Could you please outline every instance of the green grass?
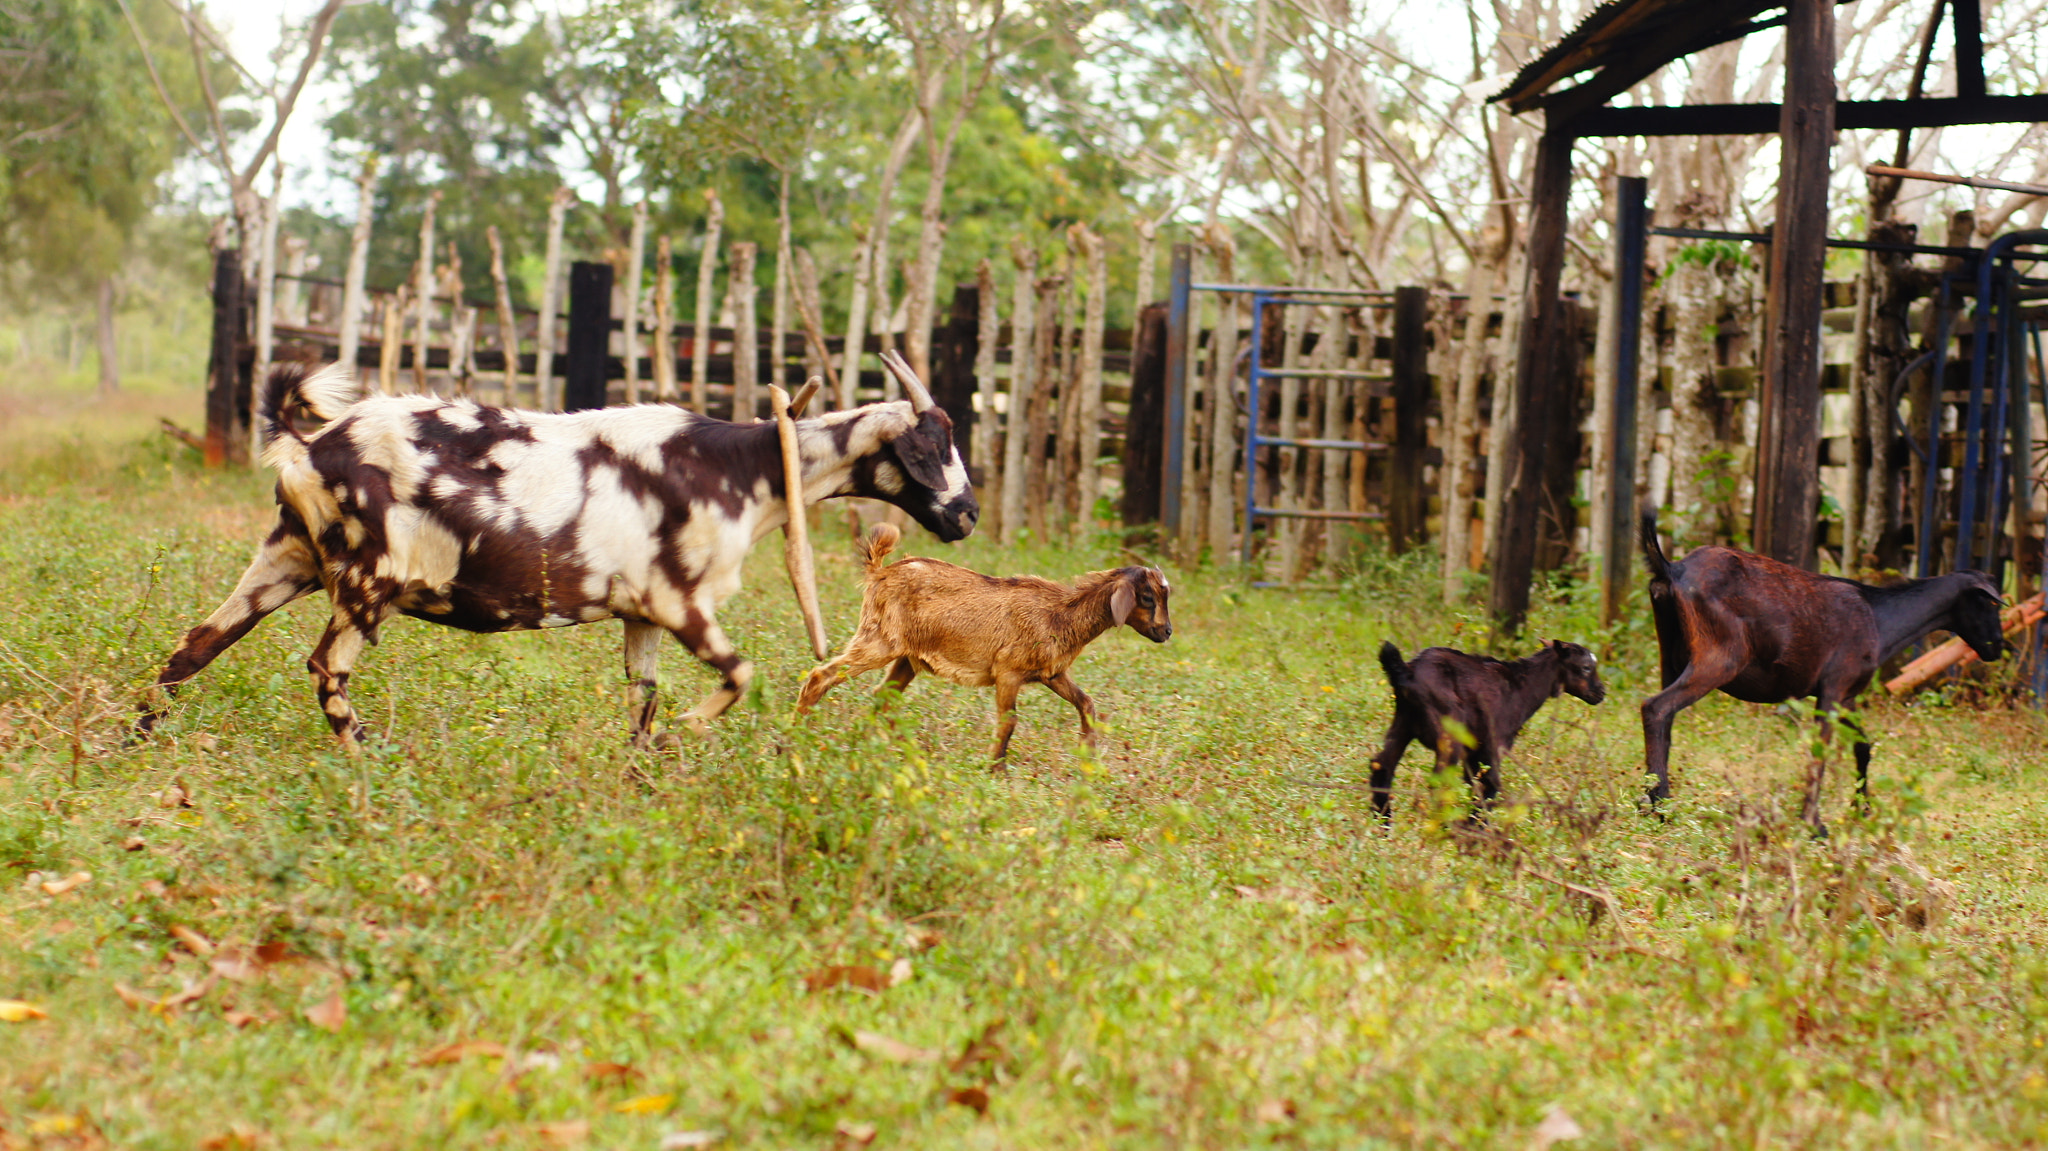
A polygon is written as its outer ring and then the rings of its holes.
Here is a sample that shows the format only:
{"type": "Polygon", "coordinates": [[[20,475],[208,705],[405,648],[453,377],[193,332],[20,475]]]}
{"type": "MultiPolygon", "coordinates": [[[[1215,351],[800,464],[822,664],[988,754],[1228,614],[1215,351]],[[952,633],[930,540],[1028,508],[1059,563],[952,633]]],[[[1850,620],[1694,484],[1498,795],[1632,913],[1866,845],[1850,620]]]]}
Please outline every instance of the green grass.
{"type": "MultiPolygon", "coordinates": [[[[762,547],[722,621],[757,667],[759,690],[704,738],[657,757],[627,751],[617,625],[479,638],[401,619],[361,662],[351,688],[381,741],[358,758],[336,751],[302,666],[326,613],[319,596],[280,613],[200,676],[146,747],[119,745],[135,700],[175,643],[229,588],[270,517],[264,476],[205,471],[151,427],[158,413],[196,423],[196,398],[167,392],[104,407],[53,398],[0,431],[0,998],[33,1002],[48,1018],[0,1024],[0,1146],[656,1147],[669,1132],[722,1131],[721,1147],[830,1147],[867,1123],[886,1147],[1529,1146],[1553,1106],[1584,1128],[1571,1147],[2022,1146],[2048,1140],[2048,962],[2042,951],[2048,835],[2034,781],[2042,719],[2005,703],[1867,701],[1878,743],[1875,816],[1853,821],[1839,770],[1829,791],[1834,838],[1815,843],[1795,821],[1811,731],[1773,710],[1716,697],[1680,718],[1671,821],[1641,819],[1638,704],[1655,672],[1645,624],[1601,632],[1568,583],[1540,597],[1531,632],[1594,644],[1611,688],[1604,707],[1554,700],[1530,724],[1506,774],[1517,803],[1482,833],[1461,832],[1414,749],[1401,776],[1393,830],[1375,828],[1360,786],[1389,714],[1376,645],[1485,647],[1480,613],[1442,609],[1428,558],[1371,556],[1331,594],[1248,591],[1227,572],[1173,568],[1175,639],[1158,647],[1127,631],[1099,639],[1075,670],[1109,727],[1098,758],[1077,754],[1070,709],[1044,690],[1028,692],[1008,774],[985,771],[991,696],[925,679],[884,712],[850,684],[801,725],[787,715],[809,659],[775,546],[762,547]],[[886,972],[906,958],[911,978],[879,992],[806,983],[835,964],[886,972]],[[216,979],[174,928],[246,958],[216,979]],[[500,1044],[445,1063],[421,1058],[462,1040],[500,1044]],[[967,1087],[986,1091],[987,1115],[948,1099],[967,1087]],[[314,1024],[337,996],[346,1016],[338,1033],[314,1024]],[[57,896],[40,886],[80,872],[92,879],[57,896]]],[[[951,550],[915,533],[906,547],[995,571],[1067,575],[1120,562],[1115,538],[1009,551],[977,538],[951,550]]],[[[842,640],[858,615],[857,569],[837,513],[816,536],[828,626],[842,640]]],[[[712,686],[709,673],[672,651],[662,667],[671,717],[712,686]]]]}

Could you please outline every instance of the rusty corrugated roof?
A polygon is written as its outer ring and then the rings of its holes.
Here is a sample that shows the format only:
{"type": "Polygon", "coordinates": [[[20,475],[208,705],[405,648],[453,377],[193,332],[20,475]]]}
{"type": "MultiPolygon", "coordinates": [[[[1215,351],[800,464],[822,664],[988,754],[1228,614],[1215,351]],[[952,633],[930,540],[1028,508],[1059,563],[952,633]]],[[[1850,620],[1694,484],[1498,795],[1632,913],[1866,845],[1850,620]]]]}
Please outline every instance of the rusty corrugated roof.
{"type": "Polygon", "coordinates": [[[1489,99],[1520,113],[1544,107],[1574,113],[1603,103],[1672,60],[1783,22],[1783,17],[1759,20],[1761,13],[1785,8],[1785,0],[1611,0],[1595,9],[1581,24],[1559,42],[1524,66],[1507,88],[1489,99]],[[1563,91],[1552,91],[1553,85],[1589,70],[1598,74],[1563,91]]]}

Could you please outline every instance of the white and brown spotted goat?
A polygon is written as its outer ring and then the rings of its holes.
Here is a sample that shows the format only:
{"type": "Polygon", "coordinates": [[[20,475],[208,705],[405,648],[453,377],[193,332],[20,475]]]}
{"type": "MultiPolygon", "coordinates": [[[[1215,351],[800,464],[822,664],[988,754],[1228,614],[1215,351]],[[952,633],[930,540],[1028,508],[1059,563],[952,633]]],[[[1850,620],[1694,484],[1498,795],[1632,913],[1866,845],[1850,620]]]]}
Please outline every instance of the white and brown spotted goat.
{"type": "MultiPolygon", "coordinates": [[[[329,592],[334,612],[308,663],[327,721],[345,743],[364,734],[345,689],[357,656],[394,614],[474,631],[500,632],[623,619],[627,673],[637,684],[630,720],[637,740],[648,738],[654,720],[657,658],[664,630],[723,677],[721,685],[682,718],[694,728],[721,714],[742,695],[752,675],[714,618],[717,607],[740,588],[742,564],[755,542],[787,521],[786,485],[775,423],[733,424],[662,404],[543,414],[420,395],[360,397],[346,368],[286,364],[272,370],[263,395],[264,462],[278,472],[279,519],[227,601],[184,636],[142,708],[136,734],[147,735],[173,693],[269,614],[318,589],[329,592]],[[290,423],[290,411],[301,404],[326,425],[304,437],[290,423]]],[[[902,375],[910,400],[881,403],[797,421],[805,503],[838,496],[864,496],[892,503],[944,541],[970,534],[979,510],[947,418],[916,379],[902,375]]]]}

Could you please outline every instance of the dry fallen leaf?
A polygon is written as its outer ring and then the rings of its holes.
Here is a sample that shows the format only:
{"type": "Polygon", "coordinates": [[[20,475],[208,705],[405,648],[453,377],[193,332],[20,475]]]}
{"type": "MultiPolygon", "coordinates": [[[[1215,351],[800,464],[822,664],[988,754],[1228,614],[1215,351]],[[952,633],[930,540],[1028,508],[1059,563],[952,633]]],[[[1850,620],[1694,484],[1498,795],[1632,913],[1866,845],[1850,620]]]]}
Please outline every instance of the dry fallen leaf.
{"type": "Polygon", "coordinates": [[[261,1017],[226,1006],[223,1010],[223,1019],[230,1025],[240,1030],[262,1022],[261,1017]]]}
{"type": "Polygon", "coordinates": [[[722,1138],[723,1132],[712,1130],[691,1130],[666,1133],[659,1144],[661,1151],[685,1151],[696,1148],[708,1147],[722,1138]]]}
{"type": "Polygon", "coordinates": [[[91,881],[92,877],[91,872],[79,871],[61,880],[47,881],[40,884],[41,890],[46,894],[54,897],[63,895],[91,881]]]}
{"type": "Polygon", "coordinates": [[[888,986],[892,988],[907,982],[913,977],[913,965],[907,957],[898,957],[891,966],[888,978],[888,986]]]}
{"type": "Polygon", "coordinates": [[[1532,1145],[1539,1151],[1549,1148],[1554,1143],[1581,1138],[1585,1133],[1560,1104],[1554,1104],[1533,1133],[1532,1145]]]}
{"type": "Polygon", "coordinates": [[[342,1031],[346,1023],[346,1007],[342,994],[341,988],[337,987],[328,998],[319,1003],[304,1009],[304,1017],[315,1026],[337,1033],[342,1031]]]}
{"type": "Polygon", "coordinates": [[[188,981],[181,990],[166,997],[155,1005],[158,1010],[168,1012],[195,1002],[204,997],[217,982],[217,977],[210,974],[203,979],[188,981]]]}
{"type": "Polygon", "coordinates": [[[288,944],[280,940],[273,940],[258,946],[255,950],[255,958],[262,964],[266,966],[303,959],[304,957],[290,953],[288,944]]]}
{"type": "Polygon", "coordinates": [[[641,1077],[641,1073],[629,1065],[613,1062],[598,1061],[586,1064],[582,1070],[583,1077],[595,1083],[604,1084],[622,1085],[641,1077]]]}
{"type": "Polygon", "coordinates": [[[956,1072],[963,1071],[979,1063],[998,1061],[1008,1053],[995,1039],[995,1035],[1004,1025],[1007,1019],[999,1018],[987,1024],[979,1035],[971,1038],[963,1046],[962,1053],[949,1063],[949,1068],[956,1072]]]}
{"type": "Polygon", "coordinates": [[[145,850],[147,846],[146,842],[141,836],[130,836],[123,841],[123,851],[134,852],[145,850]]]}
{"type": "Polygon", "coordinates": [[[118,981],[113,984],[113,989],[122,1001],[131,1008],[153,1008],[157,1002],[152,998],[118,981]]]}
{"type": "Polygon", "coordinates": [[[191,793],[181,780],[174,782],[171,786],[157,793],[155,797],[160,807],[167,809],[191,807],[191,793]]]}
{"type": "Polygon", "coordinates": [[[507,1055],[507,1050],[502,1044],[491,1041],[477,1040],[468,1040],[451,1043],[422,1054],[414,1061],[416,1066],[424,1066],[457,1062],[472,1056],[503,1058],[507,1055]]]}
{"type": "Polygon", "coordinates": [[[222,950],[209,960],[209,969],[217,975],[239,982],[254,982],[262,977],[262,968],[249,951],[239,946],[222,950]]]}
{"type": "Polygon", "coordinates": [[[1297,1112],[1292,1100],[1273,1098],[1268,1098],[1260,1103],[1255,1110],[1255,1117],[1262,1123],[1279,1123],[1293,1118],[1297,1112]]]}
{"type": "Polygon", "coordinates": [[[541,1137],[556,1145],[567,1146],[579,1143],[588,1138],[591,1126],[588,1120],[570,1120],[538,1124],[535,1129],[541,1137]]]}
{"type": "Polygon", "coordinates": [[[856,1049],[892,1062],[905,1063],[917,1062],[926,1063],[938,1062],[941,1057],[941,1052],[925,1050],[887,1036],[865,1031],[857,1031],[841,1037],[856,1049]]]}
{"type": "Polygon", "coordinates": [[[986,1115],[991,1101],[987,1093],[982,1087],[971,1086],[954,1090],[948,1094],[948,1102],[972,1108],[978,1115],[986,1115]]]}
{"type": "Polygon", "coordinates": [[[844,985],[871,992],[880,992],[890,986],[884,974],[871,967],[863,965],[834,965],[806,975],[804,979],[808,989],[812,992],[820,992],[844,985]]]}
{"type": "Polygon", "coordinates": [[[264,1137],[261,1132],[237,1123],[226,1132],[203,1140],[200,1144],[201,1151],[252,1151],[259,1146],[264,1137]]]}
{"type": "Polygon", "coordinates": [[[202,958],[212,955],[215,950],[215,945],[194,929],[181,925],[174,924],[167,929],[169,934],[195,956],[202,958]]]}
{"type": "Polygon", "coordinates": [[[45,1011],[29,1003],[18,1000],[0,1000],[0,1021],[17,1023],[37,1019],[48,1018],[45,1011]]]}
{"type": "Polygon", "coordinates": [[[621,1113],[636,1114],[648,1114],[666,1111],[674,1101],[674,1095],[665,1093],[638,1097],[614,1105],[614,1111],[621,1113]]]}
{"type": "Polygon", "coordinates": [[[835,1131],[842,1141],[861,1146],[865,1146],[873,1142],[876,1137],[878,1129],[875,1124],[842,1119],[835,1125],[835,1131]]]}

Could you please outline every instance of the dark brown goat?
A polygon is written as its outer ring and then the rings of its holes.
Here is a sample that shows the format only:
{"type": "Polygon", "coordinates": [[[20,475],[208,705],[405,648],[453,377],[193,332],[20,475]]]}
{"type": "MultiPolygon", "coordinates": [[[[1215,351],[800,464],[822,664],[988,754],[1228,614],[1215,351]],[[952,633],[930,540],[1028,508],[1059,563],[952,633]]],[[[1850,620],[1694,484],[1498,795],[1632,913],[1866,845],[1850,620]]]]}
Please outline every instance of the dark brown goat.
{"type": "Polygon", "coordinates": [[[1383,643],[1379,656],[1395,698],[1395,714],[1380,752],[1374,759],[1370,785],[1375,812],[1383,818],[1389,817],[1391,791],[1398,763],[1411,741],[1422,739],[1435,749],[1437,772],[1461,764],[1467,788],[1479,780],[1484,804],[1492,804],[1500,790],[1499,763],[1528,719],[1549,699],[1566,692],[1590,704],[1599,704],[1606,694],[1592,653],[1580,645],[1554,640],[1529,657],[1509,662],[1439,647],[1426,649],[1405,664],[1393,642],[1383,643]],[[1444,727],[1446,719],[1462,726],[1470,742],[1444,727]]]}
{"type": "Polygon", "coordinates": [[[921,671],[965,686],[995,686],[998,730],[991,753],[994,764],[1002,765],[1016,724],[1015,705],[1022,686],[1039,682],[1073,705],[1079,714],[1082,740],[1094,746],[1094,704],[1069,675],[1069,668],[1089,643],[1111,629],[1126,625],[1158,643],[1173,634],[1168,609],[1170,586],[1159,568],[1133,567],[1084,574],[1071,587],[1035,577],[991,577],[934,558],[910,557],[891,565],[883,562],[902,535],[893,525],[879,524],[857,545],[866,571],[860,627],[839,656],[810,673],[800,693],[798,712],[809,711],[829,689],[853,676],[889,665],[886,686],[902,690],[921,671]]]}
{"type": "MultiPolygon", "coordinates": [[[[1674,564],[1666,559],[1657,540],[1654,508],[1641,513],[1640,543],[1651,578],[1648,590],[1660,647],[1663,690],[1642,704],[1647,767],[1657,778],[1647,796],[1652,807],[1668,797],[1670,736],[1675,714],[1717,689],[1745,702],[1774,703],[1811,696],[1818,705],[1823,740],[1840,708],[1863,691],[1883,662],[1936,629],[1954,632],[1985,661],[1997,660],[2004,650],[1998,588],[1985,573],[1969,570],[1882,587],[1812,573],[1763,556],[1720,546],[1699,547],[1674,564]]],[[[1826,833],[1818,814],[1823,771],[1817,762],[1808,780],[1803,816],[1818,833],[1826,833]]],[[[1844,719],[1854,732],[1859,797],[1867,798],[1868,735],[1856,721],[1844,719]]]]}

